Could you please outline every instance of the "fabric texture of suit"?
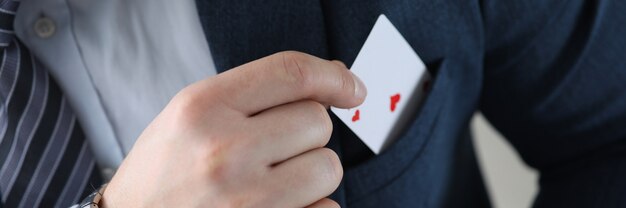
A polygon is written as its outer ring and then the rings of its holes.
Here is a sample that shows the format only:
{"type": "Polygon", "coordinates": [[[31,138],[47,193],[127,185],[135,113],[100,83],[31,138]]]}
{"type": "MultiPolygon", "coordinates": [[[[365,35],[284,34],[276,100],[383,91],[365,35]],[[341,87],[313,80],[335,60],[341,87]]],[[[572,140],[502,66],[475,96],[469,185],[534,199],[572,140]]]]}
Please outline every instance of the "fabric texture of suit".
{"type": "Polygon", "coordinates": [[[379,14],[385,14],[424,61],[435,78],[432,90],[400,138],[380,155],[374,155],[335,117],[334,132],[329,146],[340,155],[345,170],[343,182],[332,197],[345,207],[488,207],[489,203],[475,159],[468,124],[475,111],[480,110],[520,153],[524,161],[541,172],[540,190],[534,205],[538,207],[626,207],[626,124],[626,38],[626,28],[626,2],[616,0],[592,1],[577,0],[571,1],[516,1],[420,1],[398,0],[338,1],[246,1],[196,0],[217,69],[223,71],[285,49],[300,51],[328,59],[338,59],[351,66],[379,14]]]}

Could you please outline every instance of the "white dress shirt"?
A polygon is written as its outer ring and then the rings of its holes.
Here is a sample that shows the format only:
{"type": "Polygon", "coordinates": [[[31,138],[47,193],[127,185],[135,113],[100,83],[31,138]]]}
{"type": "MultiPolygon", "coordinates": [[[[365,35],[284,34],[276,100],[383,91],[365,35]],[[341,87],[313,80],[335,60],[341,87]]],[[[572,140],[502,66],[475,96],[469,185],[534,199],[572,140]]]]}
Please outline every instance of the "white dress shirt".
{"type": "Polygon", "coordinates": [[[26,0],[21,3],[14,22],[16,34],[24,43],[48,68],[72,105],[93,149],[100,166],[109,177],[119,165],[142,131],[179,90],[191,83],[212,75],[216,73],[207,42],[201,27],[194,0],[26,0]]]}

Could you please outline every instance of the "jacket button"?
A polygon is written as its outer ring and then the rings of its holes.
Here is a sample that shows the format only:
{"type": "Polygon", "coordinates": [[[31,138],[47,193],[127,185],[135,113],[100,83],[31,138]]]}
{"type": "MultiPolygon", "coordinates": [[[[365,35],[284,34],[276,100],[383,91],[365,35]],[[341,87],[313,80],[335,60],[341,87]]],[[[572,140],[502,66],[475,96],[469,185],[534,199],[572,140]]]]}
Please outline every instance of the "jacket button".
{"type": "Polygon", "coordinates": [[[37,19],[34,26],[35,33],[41,38],[47,38],[52,36],[55,32],[56,28],[55,24],[53,20],[47,17],[42,17],[38,19],[37,19]]]}

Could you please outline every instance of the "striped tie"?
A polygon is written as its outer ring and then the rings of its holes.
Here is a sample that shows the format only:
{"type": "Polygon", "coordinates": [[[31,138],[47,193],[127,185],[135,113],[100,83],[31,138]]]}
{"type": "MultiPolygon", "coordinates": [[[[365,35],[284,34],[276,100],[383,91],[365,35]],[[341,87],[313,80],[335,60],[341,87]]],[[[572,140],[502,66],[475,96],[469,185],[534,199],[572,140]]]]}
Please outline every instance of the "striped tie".
{"type": "Polygon", "coordinates": [[[43,64],[37,61],[14,35],[13,28],[14,15],[19,3],[12,0],[1,0],[0,5],[0,185],[1,206],[10,207],[70,207],[102,184],[101,177],[83,133],[70,106],[57,85],[47,72],[43,64]]]}

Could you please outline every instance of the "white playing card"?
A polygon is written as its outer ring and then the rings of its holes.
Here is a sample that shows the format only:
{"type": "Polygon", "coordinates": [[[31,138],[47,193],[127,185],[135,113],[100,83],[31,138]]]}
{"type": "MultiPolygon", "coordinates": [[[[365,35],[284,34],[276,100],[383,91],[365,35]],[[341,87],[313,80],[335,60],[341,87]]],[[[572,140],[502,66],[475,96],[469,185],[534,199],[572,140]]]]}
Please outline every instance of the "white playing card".
{"type": "Polygon", "coordinates": [[[367,88],[368,94],[363,104],[353,109],[347,109],[331,108],[331,111],[347,125],[374,153],[378,154],[388,145],[392,143],[411,119],[413,114],[425,96],[430,80],[430,76],[427,71],[424,64],[408,43],[386,17],[385,15],[380,15],[352,66],[351,71],[361,79],[367,88]]]}

